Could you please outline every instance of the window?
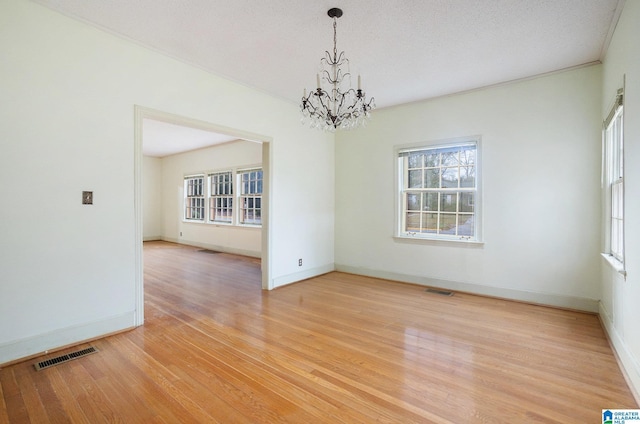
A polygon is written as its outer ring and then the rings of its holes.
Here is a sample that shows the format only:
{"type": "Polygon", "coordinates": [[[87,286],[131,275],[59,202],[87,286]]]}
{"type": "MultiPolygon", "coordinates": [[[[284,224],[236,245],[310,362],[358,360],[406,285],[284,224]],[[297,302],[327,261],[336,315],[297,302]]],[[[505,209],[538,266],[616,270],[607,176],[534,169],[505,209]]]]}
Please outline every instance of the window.
{"type": "Polygon", "coordinates": [[[232,173],[231,171],[209,174],[210,188],[209,209],[209,220],[215,222],[232,223],[233,215],[233,190],[232,173]]]}
{"type": "Polygon", "coordinates": [[[184,183],[185,203],[185,220],[193,220],[204,221],[205,206],[204,187],[204,176],[191,176],[189,177],[185,177],[184,183]]]}
{"type": "Polygon", "coordinates": [[[240,194],[239,203],[240,207],[239,216],[239,220],[240,224],[261,225],[261,205],[263,185],[263,173],[261,169],[253,169],[251,170],[243,170],[238,172],[240,183],[240,194]]]}
{"type": "Polygon", "coordinates": [[[399,189],[398,194],[398,224],[397,236],[404,237],[475,241],[479,241],[479,232],[477,216],[478,210],[478,139],[468,139],[444,145],[425,146],[398,150],[399,189]]]}
{"type": "Polygon", "coordinates": [[[209,172],[207,176],[201,175],[184,176],[184,221],[199,222],[213,224],[240,225],[254,226],[258,227],[262,225],[262,210],[263,172],[261,168],[253,168],[249,169],[209,172]]]}
{"type": "Polygon", "coordinates": [[[623,131],[623,92],[619,89],[614,106],[604,123],[605,162],[605,178],[608,202],[607,213],[609,227],[608,248],[610,255],[620,262],[624,264],[624,206],[623,131]]]}

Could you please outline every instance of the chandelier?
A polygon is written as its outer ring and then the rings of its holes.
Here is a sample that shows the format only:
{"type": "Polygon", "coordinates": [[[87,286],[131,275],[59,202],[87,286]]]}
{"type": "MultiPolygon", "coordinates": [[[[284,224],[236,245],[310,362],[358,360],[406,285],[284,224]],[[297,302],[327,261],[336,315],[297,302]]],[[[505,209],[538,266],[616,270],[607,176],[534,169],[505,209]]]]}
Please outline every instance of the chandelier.
{"type": "Polygon", "coordinates": [[[349,68],[349,62],[342,51],[338,56],[337,49],[337,18],[341,17],[343,13],[340,8],[331,8],[327,13],[333,20],[333,54],[325,50],[325,57],[320,60],[320,71],[316,76],[317,88],[308,94],[305,88],[303,96],[301,106],[303,124],[309,123],[310,127],[330,131],[334,131],[339,128],[344,129],[350,129],[364,125],[370,117],[370,111],[376,107],[374,97],[367,102],[364,92],[361,88],[361,79],[358,74],[356,91],[351,86],[351,74],[349,68]],[[324,80],[328,86],[327,90],[323,88],[321,84],[324,80]]]}

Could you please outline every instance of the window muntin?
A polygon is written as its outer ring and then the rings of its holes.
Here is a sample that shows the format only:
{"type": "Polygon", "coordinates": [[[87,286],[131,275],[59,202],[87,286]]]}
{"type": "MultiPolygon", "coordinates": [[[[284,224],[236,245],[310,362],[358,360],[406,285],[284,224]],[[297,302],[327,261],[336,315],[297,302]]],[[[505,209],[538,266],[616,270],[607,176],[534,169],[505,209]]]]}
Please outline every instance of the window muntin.
{"type": "Polygon", "coordinates": [[[239,208],[239,220],[240,224],[251,225],[261,225],[262,222],[261,217],[262,195],[263,189],[263,173],[261,169],[246,170],[238,171],[240,185],[239,208]]]}
{"type": "Polygon", "coordinates": [[[408,237],[463,240],[478,240],[478,232],[476,215],[478,162],[477,140],[467,140],[463,142],[441,146],[427,146],[397,151],[400,174],[398,235],[408,237]]]}
{"type": "Polygon", "coordinates": [[[608,210],[609,226],[609,253],[620,262],[624,262],[624,172],[623,150],[624,146],[623,139],[623,109],[621,97],[618,98],[613,113],[605,124],[606,160],[606,165],[607,187],[609,194],[609,206],[608,210]]]}
{"type": "Polygon", "coordinates": [[[231,171],[214,173],[209,175],[210,187],[209,210],[209,220],[213,222],[224,223],[232,223],[233,219],[233,180],[231,171]]]}
{"type": "Polygon", "coordinates": [[[204,175],[185,177],[184,183],[185,203],[184,202],[185,207],[184,216],[185,220],[189,220],[204,221],[205,213],[204,179],[204,175]]]}

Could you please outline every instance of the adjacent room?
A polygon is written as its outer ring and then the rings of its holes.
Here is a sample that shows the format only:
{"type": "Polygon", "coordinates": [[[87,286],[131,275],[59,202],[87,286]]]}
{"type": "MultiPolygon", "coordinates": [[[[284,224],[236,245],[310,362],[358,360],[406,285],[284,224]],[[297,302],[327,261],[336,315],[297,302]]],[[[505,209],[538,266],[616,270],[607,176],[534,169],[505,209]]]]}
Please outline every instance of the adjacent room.
{"type": "Polygon", "coordinates": [[[600,422],[606,410],[637,410],[640,390],[640,229],[635,218],[640,212],[640,31],[640,2],[633,0],[363,2],[223,2],[219,0],[114,2],[59,0],[5,0],[0,3],[0,180],[2,240],[0,251],[0,422],[345,422],[509,423],[550,422],[600,422]]]}

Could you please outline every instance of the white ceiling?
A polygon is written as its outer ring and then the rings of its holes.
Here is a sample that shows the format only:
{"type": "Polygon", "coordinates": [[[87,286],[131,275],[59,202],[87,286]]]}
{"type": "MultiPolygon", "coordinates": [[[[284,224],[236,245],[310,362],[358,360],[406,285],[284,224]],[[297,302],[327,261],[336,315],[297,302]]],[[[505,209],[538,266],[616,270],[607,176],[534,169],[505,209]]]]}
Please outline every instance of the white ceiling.
{"type": "Polygon", "coordinates": [[[143,155],[155,157],[165,157],[174,154],[206,147],[237,140],[236,137],[229,136],[199,129],[148,119],[143,119],[143,155]]]}
{"type": "Polygon", "coordinates": [[[343,50],[350,61],[351,72],[361,74],[363,87],[368,96],[374,96],[379,108],[455,93],[596,62],[602,59],[624,0],[350,0],[332,1],[270,0],[33,0],[43,5],[219,75],[297,103],[304,88],[313,89],[319,62],[325,51],[333,48],[332,20],[325,14],[330,7],[341,7],[345,13],[338,21],[338,52],[343,50]]]}

